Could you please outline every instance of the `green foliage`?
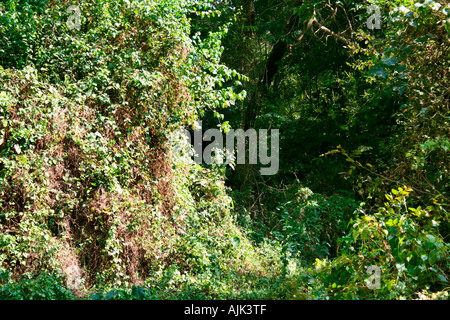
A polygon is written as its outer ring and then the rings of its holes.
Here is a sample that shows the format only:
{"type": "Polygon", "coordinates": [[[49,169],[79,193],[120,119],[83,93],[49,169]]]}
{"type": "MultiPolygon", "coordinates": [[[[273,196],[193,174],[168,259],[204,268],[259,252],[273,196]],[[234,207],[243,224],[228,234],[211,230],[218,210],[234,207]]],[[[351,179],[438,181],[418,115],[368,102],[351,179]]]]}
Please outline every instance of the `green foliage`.
{"type": "Polygon", "coordinates": [[[81,16],[81,28],[69,29],[67,7],[73,3],[48,0],[4,1],[0,11],[0,299],[90,299],[95,300],[170,299],[448,299],[449,213],[449,61],[450,7],[442,1],[369,1],[383,7],[382,30],[366,29],[367,8],[360,2],[234,1],[191,0],[135,1],[77,1],[81,16]],[[223,131],[250,124],[256,128],[277,128],[281,131],[280,174],[262,180],[252,166],[199,165],[192,160],[192,146],[173,134],[177,129],[190,127],[200,118],[210,127],[219,126],[223,131]],[[367,269],[373,265],[381,271],[380,288],[369,289],[367,269]]]}
{"type": "MultiPolygon", "coordinates": [[[[8,1],[0,15],[0,62],[0,265],[17,280],[1,282],[1,289],[7,299],[52,299],[69,298],[66,286],[79,297],[98,299],[147,299],[155,297],[218,297],[243,294],[236,286],[233,295],[226,290],[240,274],[267,273],[268,278],[279,270],[277,251],[263,262],[264,249],[255,248],[243,230],[236,226],[232,212],[232,202],[223,181],[223,167],[206,168],[195,163],[189,155],[173,152],[171,136],[175,130],[192,124],[203,111],[231,106],[244,97],[245,92],[235,92],[235,87],[222,85],[227,81],[243,79],[241,75],[221,64],[221,39],[226,33],[226,26],[205,34],[192,33],[188,15],[210,16],[210,2],[168,1],[124,1],[80,2],[81,28],[70,30],[67,26],[66,6],[53,1],[8,1]],[[153,290],[149,279],[166,287],[153,290]],[[221,278],[229,268],[235,276],[221,278]],[[193,280],[186,286],[181,275],[193,280]],[[138,287],[133,284],[146,282],[146,286],[138,287]]],[[[257,276],[239,276],[245,282],[250,279],[249,288],[257,287],[257,276]]],[[[248,293],[256,297],[270,293],[248,293]]]]}
{"type": "Polygon", "coordinates": [[[334,257],[338,251],[338,240],[347,233],[347,227],[357,206],[355,201],[351,199],[334,195],[328,198],[318,194],[314,194],[309,188],[299,188],[292,201],[281,204],[276,210],[276,217],[278,222],[271,234],[283,245],[283,250],[290,255],[301,257],[305,261],[313,262],[315,258],[334,257]]]}
{"type": "Polygon", "coordinates": [[[3,300],[71,300],[75,298],[72,292],[65,288],[61,275],[53,275],[45,273],[42,273],[36,276],[31,274],[27,274],[17,280],[10,279],[10,273],[4,270],[0,270],[0,299],[3,300]]]}
{"type": "Polygon", "coordinates": [[[251,175],[250,170],[243,171],[244,179],[232,176],[234,192],[239,204],[252,208],[254,212],[239,208],[242,216],[241,224],[253,230],[254,238],[260,240],[269,235],[268,228],[282,244],[284,252],[298,252],[308,260],[319,258],[316,271],[307,272],[296,282],[300,288],[293,294],[297,297],[328,299],[356,299],[375,298],[386,299],[445,298],[448,290],[448,211],[449,197],[448,174],[449,98],[447,90],[449,61],[448,4],[442,1],[369,1],[381,7],[382,26],[381,30],[368,30],[366,23],[368,16],[366,4],[353,2],[329,4],[319,1],[301,3],[293,9],[282,3],[258,2],[259,11],[271,17],[266,25],[257,19],[258,33],[242,33],[246,45],[245,56],[254,59],[253,69],[230,53],[230,60],[236,68],[252,75],[253,82],[248,84],[250,97],[257,97],[241,106],[243,110],[255,108],[257,127],[277,127],[282,132],[279,175],[263,181],[251,175]],[[351,215],[340,216],[347,204],[341,200],[334,206],[329,204],[329,195],[344,193],[364,203],[364,212],[346,228],[336,221],[349,221],[351,215]],[[259,82],[280,42],[291,44],[278,61],[278,69],[272,83],[263,88],[259,82]],[[290,187],[295,179],[317,192],[313,198],[319,205],[315,207],[307,200],[299,202],[290,187]],[[364,282],[368,277],[366,268],[374,264],[381,268],[383,280],[381,290],[369,290],[364,282]],[[314,25],[306,32],[311,17],[316,17],[319,24],[333,31],[334,35],[314,25]],[[396,193],[385,205],[386,195],[398,185],[409,185],[408,191],[394,189],[396,193]],[[288,24],[289,11],[293,16],[300,14],[300,25],[288,24]],[[334,256],[326,256],[326,248],[336,241],[334,256]],[[330,230],[337,232],[332,242],[322,239],[330,230]],[[277,23],[290,29],[285,33],[273,27],[277,23]],[[345,47],[336,39],[336,33],[347,39],[345,47]],[[401,209],[407,195],[401,192],[408,192],[407,210],[401,209]],[[310,257],[305,247],[316,244],[310,257]],[[281,14],[279,19],[271,11],[274,6],[281,14]],[[318,157],[335,153],[345,157],[318,157]]]}
{"type": "Polygon", "coordinates": [[[426,297],[435,297],[448,298],[448,278],[449,263],[448,258],[450,247],[444,240],[438,229],[439,224],[449,219],[448,213],[442,212],[433,207],[422,208],[409,206],[407,199],[412,190],[406,187],[396,189],[392,189],[392,193],[386,195],[387,202],[372,215],[365,214],[362,206],[358,216],[352,223],[352,228],[349,234],[341,239],[342,247],[339,257],[331,261],[325,260],[316,262],[316,270],[310,272],[309,277],[317,277],[322,285],[316,287],[312,286],[310,293],[321,299],[414,299],[426,297]],[[370,275],[365,270],[371,266],[375,266],[381,269],[380,288],[369,288],[367,281],[370,275]]]}

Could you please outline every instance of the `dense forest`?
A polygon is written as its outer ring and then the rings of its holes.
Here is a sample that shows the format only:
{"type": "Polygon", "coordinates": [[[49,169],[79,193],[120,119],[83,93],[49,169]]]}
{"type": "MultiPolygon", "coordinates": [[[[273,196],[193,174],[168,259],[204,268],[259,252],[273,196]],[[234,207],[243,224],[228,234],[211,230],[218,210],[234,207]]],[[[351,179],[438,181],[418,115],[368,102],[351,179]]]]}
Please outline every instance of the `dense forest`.
{"type": "Polygon", "coordinates": [[[141,300],[182,299],[354,300],[372,299],[449,300],[450,200],[450,6],[444,1],[212,0],[7,0],[0,3],[0,299],[141,300]],[[226,149],[224,137],[233,132],[244,132],[243,142],[226,149]]]}

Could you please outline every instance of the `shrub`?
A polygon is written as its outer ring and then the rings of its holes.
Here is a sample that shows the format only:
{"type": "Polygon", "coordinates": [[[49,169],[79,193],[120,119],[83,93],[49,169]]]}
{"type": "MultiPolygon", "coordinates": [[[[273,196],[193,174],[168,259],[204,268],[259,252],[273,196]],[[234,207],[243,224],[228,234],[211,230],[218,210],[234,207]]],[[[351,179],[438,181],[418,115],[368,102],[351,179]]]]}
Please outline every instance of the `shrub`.
{"type": "Polygon", "coordinates": [[[320,285],[309,292],[320,298],[345,299],[399,299],[436,298],[448,298],[449,283],[448,274],[450,264],[448,260],[450,245],[444,241],[438,227],[444,221],[448,221],[449,214],[438,205],[424,208],[409,206],[407,199],[412,189],[405,187],[401,187],[386,195],[387,202],[372,215],[365,214],[361,211],[357,218],[353,220],[351,229],[348,235],[340,240],[342,244],[341,254],[335,260],[316,260],[316,269],[306,276],[312,278],[316,277],[320,285]],[[366,270],[373,265],[380,270],[380,288],[369,289],[370,274],[366,270]]]}
{"type": "Polygon", "coordinates": [[[42,273],[38,275],[26,274],[16,280],[11,279],[9,272],[2,270],[0,272],[0,300],[71,300],[75,298],[72,292],[65,287],[61,275],[42,273]]]}
{"type": "Polygon", "coordinates": [[[328,197],[319,194],[315,194],[308,188],[300,187],[292,200],[284,203],[277,207],[275,214],[279,219],[274,231],[272,231],[272,235],[282,243],[284,250],[294,256],[298,256],[311,263],[317,257],[332,257],[336,256],[339,250],[339,246],[338,239],[346,234],[348,225],[357,206],[356,201],[349,198],[336,195],[328,197]]]}

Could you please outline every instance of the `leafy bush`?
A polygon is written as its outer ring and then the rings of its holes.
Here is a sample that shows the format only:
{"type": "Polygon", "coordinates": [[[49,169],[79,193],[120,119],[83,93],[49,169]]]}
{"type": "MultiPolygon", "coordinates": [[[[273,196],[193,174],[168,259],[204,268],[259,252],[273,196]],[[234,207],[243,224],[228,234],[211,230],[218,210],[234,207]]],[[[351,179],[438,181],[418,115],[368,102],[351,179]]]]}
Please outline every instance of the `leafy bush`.
{"type": "Polygon", "coordinates": [[[9,272],[2,270],[0,272],[0,300],[71,300],[75,298],[72,292],[65,287],[61,275],[55,275],[44,273],[42,273],[36,276],[31,274],[27,274],[16,280],[11,279],[9,272]]]}
{"type": "MultiPolygon", "coordinates": [[[[210,182],[215,178],[193,162],[179,168],[171,162],[169,134],[178,128],[192,124],[201,108],[214,108],[217,103],[225,103],[240,98],[230,89],[219,89],[221,82],[237,75],[220,63],[220,40],[225,30],[201,36],[191,35],[188,15],[202,12],[201,2],[161,1],[82,1],[78,4],[81,14],[81,30],[67,28],[67,4],[54,1],[7,1],[0,15],[0,62],[0,156],[0,264],[16,276],[39,271],[62,271],[65,277],[69,277],[68,270],[79,269],[78,280],[87,287],[111,284],[120,285],[145,279],[152,269],[178,262],[187,261],[177,246],[183,246],[183,228],[190,234],[197,225],[201,226],[213,215],[223,212],[226,217],[228,199],[223,184],[210,182]],[[183,178],[183,174],[190,168],[198,173],[183,178]]],[[[211,232],[215,223],[205,228],[205,233],[211,232]]],[[[211,234],[207,241],[213,243],[217,241],[211,234]]]]}
{"type": "Polygon", "coordinates": [[[407,199],[412,190],[406,187],[401,187],[386,195],[388,201],[372,215],[364,214],[361,208],[360,214],[352,223],[352,228],[348,235],[340,240],[342,247],[339,257],[334,260],[316,260],[316,270],[311,270],[310,274],[304,276],[310,278],[311,282],[319,281],[320,285],[309,292],[317,298],[348,299],[416,299],[425,297],[448,298],[450,265],[448,260],[450,245],[443,240],[438,228],[443,221],[448,221],[449,215],[438,207],[416,208],[408,205],[407,199]],[[367,270],[371,265],[380,269],[380,288],[369,288],[368,281],[370,277],[367,270]]]}
{"type": "Polygon", "coordinates": [[[357,206],[356,202],[351,199],[335,195],[328,197],[319,194],[315,194],[308,188],[300,187],[292,200],[284,203],[277,207],[275,214],[279,221],[272,233],[273,236],[281,242],[285,251],[295,256],[299,256],[305,261],[313,261],[317,257],[335,257],[338,252],[338,239],[345,235],[350,221],[357,206]]]}

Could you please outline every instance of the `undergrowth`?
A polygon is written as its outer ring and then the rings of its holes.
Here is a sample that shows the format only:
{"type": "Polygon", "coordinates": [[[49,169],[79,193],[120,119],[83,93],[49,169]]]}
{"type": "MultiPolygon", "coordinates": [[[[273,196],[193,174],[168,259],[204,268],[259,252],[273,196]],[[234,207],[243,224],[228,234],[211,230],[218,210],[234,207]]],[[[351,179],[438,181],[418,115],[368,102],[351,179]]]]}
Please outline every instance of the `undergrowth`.
{"type": "MultiPolygon", "coordinates": [[[[246,192],[233,192],[224,184],[227,169],[222,165],[203,166],[193,162],[190,144],[175,134],[178,129],[189,128],[207,112],[215,114],[219,108],[233,105],[244,98],[246,92],[238,90],[243,76],[221,64],[222,40],[227,31],[227,24],[215,28],[215,32],[194,32],[194,23],[217,14],[212,1],[178,0],[149,1],[78,1],[82,19],[79,29],[69,29],[67,8],[73,1],[34,0],[26,1],[8,0],[0,11],[0,299],[378,299],[448,298],[449,243],[444,235],[449,219],[443,194],[430,200],[432,204],[422,207],[409,197],[413,189],[397,186],[387,193],[369,193],[375,200],[371,207],[343,195],[323,195],[297,183],[282,201],[270,201],[271,192],[266,194],[265,211],[248,213],[238,198],[246,192]],[[381,273],[380,287],[374,291],[367,287],[367,267],[377,266],[381,273]]],[[[426,150],[441,147],[444,164],[449,141],[441,139],[424,145],[426,150]]],[[[352,166],[347,176],[364,165],[347,155],[352,166]]],[[[345,153],[341,147],[333,153],[345,153]]]]}

